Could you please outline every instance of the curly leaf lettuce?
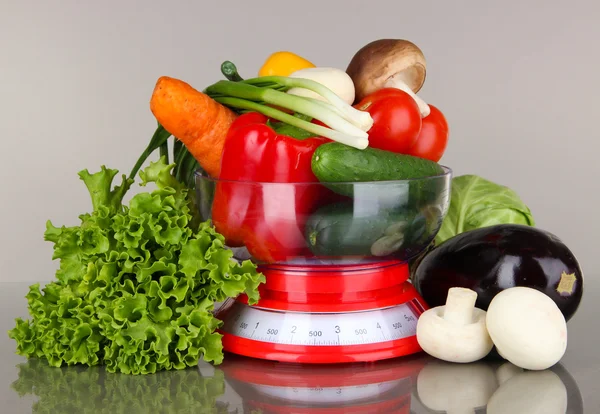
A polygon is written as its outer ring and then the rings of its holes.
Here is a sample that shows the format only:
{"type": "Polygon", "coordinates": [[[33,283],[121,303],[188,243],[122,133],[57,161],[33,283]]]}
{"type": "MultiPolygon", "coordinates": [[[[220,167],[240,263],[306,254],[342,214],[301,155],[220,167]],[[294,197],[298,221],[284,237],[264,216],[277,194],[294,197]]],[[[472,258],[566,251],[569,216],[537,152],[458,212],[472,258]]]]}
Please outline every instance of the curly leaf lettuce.
{"type": "Polygon", "coordinates": [[[135,195],[127,206],[122,204],[123,195],[133,182],[124,177],[121,185],[111,190],[112,182],[118,171],[104,168],[98,173],[81,172],[80,176],[91,193],[93,213],[80,215],[80,226],[58,228],[48,221],[45,239],[54,243],[53,258],[61,261],[55,280],[41,289],[39,284],[32,285],[27,296],[31,320],[16,319],[16,327],[8,333],[17,342],[17,353],[29,357],[45,358],[51,366],[80,364],[105,365],[108,371],[130,374],[146,374],[164,370],[181,369],[196,365],[200,358],[219,365],[223,358],[221,335],[215,331],[222,323],[212,315],[215,303],[246,292],[252,304],[258,300],[258,286],[265,278],[250,261],[239,263],[232,258],[233,253],[225,248],[223,236],[216,232],[208,221],[194,227],[188,190],[170,174],[174,165],[167,165],[162,158],[140,173],[143,186],[154,182],[156,190],[135,195]]]}
{"type": "Polygon", "coordinates": [[[451,188],[451,199],[448,211],[434,242],[438,244],[456,235],[474,229],[501,224],[518,224],[535,226],[533,215],[528,207],[512,189],[490,181],[475,175],[464,175],[453,178],[451,188]]]}

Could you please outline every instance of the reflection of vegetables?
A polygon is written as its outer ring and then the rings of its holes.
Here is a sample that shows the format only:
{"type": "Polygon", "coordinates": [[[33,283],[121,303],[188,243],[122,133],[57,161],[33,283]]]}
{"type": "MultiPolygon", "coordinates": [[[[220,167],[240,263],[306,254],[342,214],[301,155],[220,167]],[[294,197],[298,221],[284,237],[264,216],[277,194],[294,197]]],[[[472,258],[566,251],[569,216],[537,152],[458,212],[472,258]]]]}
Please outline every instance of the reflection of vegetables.
{"type": "Polygon", "coordinates": [[[415,143],[406,153],[411,155],[428,159],[437,162],[441,159],[446,149],[448,140],[449,130],[448,124],[446,119],[439,109],[432,105],[429,105],[431,111],[429,115],[422,119],[422,124],[420,132],[415,143]]]}
{"type": "Polygon", "coordinates": [[[570,249],[555,236],[543,230],[523,225],[499,225],[469,231],[458,235],[440,245],[426,255],[417,268],[413,278],[413,283],[430,307],[442,305],[450,287],[465,287],[478,292],[477,307],[486,310],[494,296],[503,290],[515,286],[524,286],[538,289],[550,297],[559,307],[568,321],[576,311],[582,298],[584,281],[581,267],[570,249]]]}
{"type": "Polygon", "coordinates": [[[429,116],[429,106],[416,94],[421,88],[426,78],[426,62],[422,52],[416,45],[409,41],[397,39],[380,39],[367,44],[356,53],[349,64],[346,71],[354,81],[356,90],[356,99],[360,100],[382,88],[395,88],[405,91],[416,101],[423,117],[429,116]]]}
{"type": "Polygon", "coordinates": [[[286,77],[271,76],[248,79],[239,82],[227,81],[220,81],[206,88],[206,92],[218,102],[232,108],[247,110],[261,113],[275,120],[287,123],[316,135],[326,137],[339,142],[362,149],[368,146],[368,131],[374,123],[369,113],[357,110],[345,102],[331,90],[317,82],[307,79],[301,79],[286,77]],[[283,92],[295,87],[307,89],[317,93],[323,97],[325,101],[287,94],[283,92]],[[272,106],[295,112],[315,119],[322,122],[326,127],[298,118],[272,106]]]}
{"type": "Polygon", "coordinates": [[[160,124],[175,137],[180,140],[208,174],[215,178],[219,176],[221,153],[228,130],[236,116],[234,112],[193,88],[188,84],[179,80],[162,76],[157,82],[151,98],[150,105],[152,112],[160,124]]]}
{"type": "Polygon", "coordinates": [[[253,185],[247,182],[275,183],[296,182],[308,183],[317,181],[311,169],[311,159],[316,148],[328,141],[319,137],[296,139],[279,133],[280,124],[276,123],[267,124],[268,118],[254,111],[240,116],[234,123],[224,146],[221,179],[245,182],[221,181],[217,183],[212,210],[212,220],[218,232],[224,235],[228,245],[237,246],[244,244],[255,258],[269,262],[281,257],[296,256],[306,249],[303,233],[305,217],[313,208],[315,203],[326,189],[320,185],[296,187],[293,192],[281,191],[281,187],[264,185],[253,185]],[[270,212],[278,210],[278,219],[274,218],[270,212]]]}
{"type": "Polygon", "coordinates": [[[568,410],[569,401],[572,397],[567,394],[567,388],[559,376],[550,370],[532,372],[519,372],[500,386],[494,393],[489,400],[486,411],[487,414],[505,414],[528,413],[558,414],[575,413],[583,413],[583,411],[574,411],[568,410]]]}
{"type": "MultiPolygon", "coordinates": [[[[485,407],[489,399],[498,388],[498,384],[495,377],[493,369],[490,365],[482,362],[466,364],[454,364],[435,360],[426,365],[418,374],[416,387],[419,400],[429,409],[436,412],[452,414],[463,414],[479,412],[476,408],[485,407]]],[[[524,410],[520,412],[516,411],[512,414],[520,413],[525,414],[524,410]]]]}
{"type": "Polygon", "coordinates": [[[460,233],[475,229],[498,224],[520,224],[534,226],[535,222],[530,210],[523,202],[515,192],[507,187],[497,184],[475,175],[465,175],[456,177],[452,181],[450,206],[441,228],[436,238],[436,245],[460,233]]]}
{"type": "Polygon", "coordinates": [[[373,119],[373,126],[369,131],[369,147],[405,154],[415,144],[421,129],[422,123],[418,107],[413,99],[406,93],[398,89],[390,88],[383,88],[363,98],[355,107],[360,110],[369,112],[373,119]]]}
{"type": "MultiPolygon", "coordinates": [[[[348,76],[346,72],[336,68],[328,67],[316,67],[314,68],[306,68],[294,72],[289,76],[295,78],[309,79],[318,82],[331,90],[336,94],[344,101],[349,104],[354,103],[355,94],[354,85],[352,79],[348,76]]],[[[325,100],[322,96],[310,90],[299,88],[292,88],[288,90],[289,94],[308,97],[320,100],[325,100]]]]}
{"type": "Polygon", "coordinates": [[[514,287],[505,290],[496,295],[489,305],[486,322],[489,333],[500,355],[518,367],[530,370],[544,370],[556,364],[565,353],[567,345],[567,328],[565,319],[556,304],[545,294],[537,290],[526,287],[514,287]]]}
{"type": "Polygon", "coordinates": [[[474,307],[477,295],[474,291],[462,288],[450,288],[445,305],[426,310],[419,318],[416,333],[418,342],[425,352],[439,359],[451,362],[469,363],[482,359],[492,350],[493,344],[486,328],[486,312],[474,307]]]}
{"type": "Polygon", "coordinates": [[[221,322],[212,316],[213,304],[244,292],[254,301],[258,300],[257,286],[264,278],[249,261],[239,264],[232,260],[232,252],[224,248],[223,239],[207,222],[194,226],[188,190],[171,176],[172,165],[166,165],[162,158],[140,173],[142,184],[155,183],[157,190],[136,194],[127,206],[122,205],[122,197],[133,181],[128,180],[111,191],[111,184],[118,171],[104,168],[94,175],[84,171],[79,174],[90,191],[94,212],[80,216],[81,226],[55,228],[49,221],[45,235],[46,239],[54,243],[54,258],[60,259],[60,267],[56,274],[57,280],[40,289],[38,284],[31,286],[27,297],[32,320],[17,319],[16,327],[8,333],[17,343],[17,353],[29,357],[46,358],[51,366],[79,364],[90,365],[104,364],[110,372],[142,374],[197,365],[200,357],[219,364],[223,359],[221,335],[215,332],[221,322]]]}
{"type": "Polygon", "coordinates": [[[313,63],[298,55],[288,51],[279,51],[270,55],[266,60],[257,75],[261,77],[266,76],[288,76],[298,70],[316,67],[313,63]]]}
{"type": "Polygon", "coordinates": [[[190,413],[229,414],[228,405],[217,400],[225,391],[225,379],[222,371],[216,369],[213,376],[203,376],[198,369],[193,368],[171,372],[162,372],[154,375],[134,376],[107,373],[103,367],[72,367],[54,368],[37,359],[32,359],[18,366],[18,379],[10,385],[20,396],[33,395],[38,399],[32,406],[32,413],[47,413],[51,414],[68,413],[88,414],[95,413],[115,414],[120,413],[136,414],[159,413],[190,413]]]}
{"type": "Polygon", "coordinates": [[[519,373],[523,371],[523,369],[516,366],[509,362],[505,362],[504,364],[497,368],[496,373],[496,377],[498,380],[499,385],[501,385],[519,373]]]}
{"type": "Polygon", "coordinates": [[[306,239],[312,252],[317,256],[322,257],[351,256],[369,256],[378,252],[377,247],[382,248],[384,243],[380,240],[384,238],[398,240],[398,248],[402,246],[404,239],[408,237],[407,232],[410,228],[412,218],[410,213],[405,210],[398,209],[374,210],[369,215],[355,213],[355,203],[351,201],[337,203],[324,206],[311,215],[306,224],[306,239]],[[377,241],[378,243],[374,253],[370,250],[377,241]]]}

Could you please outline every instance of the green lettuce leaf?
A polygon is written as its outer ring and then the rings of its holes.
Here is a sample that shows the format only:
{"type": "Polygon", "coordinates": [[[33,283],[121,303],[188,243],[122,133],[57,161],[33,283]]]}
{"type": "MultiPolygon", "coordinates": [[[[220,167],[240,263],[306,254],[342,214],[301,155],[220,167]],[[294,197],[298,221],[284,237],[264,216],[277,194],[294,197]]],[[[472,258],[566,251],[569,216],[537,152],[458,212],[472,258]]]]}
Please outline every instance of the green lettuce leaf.
{"type": "Polygon", "coordinates": [[[518,224],[535,226],[533,215],[528,207],[513,190],[505,186],[490,181],[475,175],[456,176],[452,181],[451,190],[451,199],[448,212],[434,241],[437,245],[454,236],[467,231],[499,224],[518,224]]]}
{"type": "Polygon", "coordinates": [[[122,176],[122,184],[111,190],[112,182],[118,171],[113,169],[109,169],[102,165],[100,173],[91,174],[86,170],[79,172],[79,176],[84,182],[91,196],[93,209],[95,211],[106,207],[112,214],[121,210],[123,197],[133,183],[133,179],[127,179],[125,175],[122,176]]]}
{"type": "Polygon", "coordinates": [[[167,165],[162,158],[140,173],[142,185],[155,184],[155,190],[134,195],[128,206],[121,205],[124,191],[131,184],[125,178],[122,185],[111,191],[111,183],[117,171],[104,168],[96,174],[80,173],[92,197],[93,213],[80,215],[80,226],[58,228],[48,221],[44,239],[54,243],[53,258],[61,261],[55,280],[41,289],[38,284],[32,285],[27,296],[31,320],[16,319],[16,327],[8,333],[17,342],[17,354],[46,359],[51,366],[82,364],[90,366],[105,365],[107,371],[134,374],[154,373],[163,370],[176,370],[196,365],[200,359],[217,364],[223,361],[221,336],[216,330],[222,323],[213,316],[214,304],[246,292],[252,304],[258,300],[258,286],[265,278],[250,261],[238,263],[224,244],[224,239],[208,221],[193,227],[190,191],[171,175],[174,164],[167,165]]]}

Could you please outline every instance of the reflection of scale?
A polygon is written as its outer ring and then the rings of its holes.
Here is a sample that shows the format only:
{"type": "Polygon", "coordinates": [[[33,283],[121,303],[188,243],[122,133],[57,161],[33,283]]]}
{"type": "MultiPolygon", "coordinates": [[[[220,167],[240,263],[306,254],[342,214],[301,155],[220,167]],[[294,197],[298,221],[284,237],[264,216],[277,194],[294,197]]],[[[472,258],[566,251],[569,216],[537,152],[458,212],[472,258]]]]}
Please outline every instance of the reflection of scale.
{"type": "Polygon", "coordinates": [[[409,281],[408,265],[403,262],[392,260],[383,262],[342,265],[305,266],[301,265],[276,265],[264,266],[258,269],[266,275],[266,283],[260,288],[261,300],[256,306],[248,306],[244,296],[225,302],[215,315],[225,323],[220,331],[223,335],[223,344],[225,351],[246,356],[277,361],[308,363],[340,363],[358,361],[374,361],[412,354],[421,350],[415,337],[417,320],[421,313],[428,308],[409,281]]]}
{"type": "Polygon", "coordinates": [[[230,357],[221,365],[227,381],[244,401],[244,412],[253,413],[280,413],[293,414],[316,413],[396,413],[401,414],[410,412],[411,394],[416,383],[416,377],[424,362],[423,358],[413,358],[379,362],[374,364],[366,365],[307,366],[246,359],[242,357],[230,357]]]}

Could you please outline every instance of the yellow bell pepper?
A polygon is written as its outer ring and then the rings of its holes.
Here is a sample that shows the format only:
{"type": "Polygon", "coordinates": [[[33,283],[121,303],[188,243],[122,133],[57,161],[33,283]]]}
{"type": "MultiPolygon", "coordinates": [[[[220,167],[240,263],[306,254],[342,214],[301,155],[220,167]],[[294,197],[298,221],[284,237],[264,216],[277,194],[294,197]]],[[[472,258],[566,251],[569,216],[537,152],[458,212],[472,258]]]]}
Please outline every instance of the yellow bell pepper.
{"type": "Polygon", "coordinates": [[[313,68],[316,66],[309,61],[291,52],[285,51],[279,51],[270,55],[258,72],[258,77],[267,76],[288,76],[298,70],[308,68],[313,68]]]}

